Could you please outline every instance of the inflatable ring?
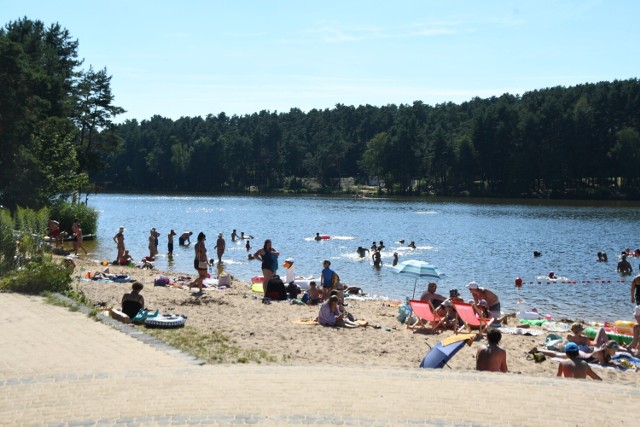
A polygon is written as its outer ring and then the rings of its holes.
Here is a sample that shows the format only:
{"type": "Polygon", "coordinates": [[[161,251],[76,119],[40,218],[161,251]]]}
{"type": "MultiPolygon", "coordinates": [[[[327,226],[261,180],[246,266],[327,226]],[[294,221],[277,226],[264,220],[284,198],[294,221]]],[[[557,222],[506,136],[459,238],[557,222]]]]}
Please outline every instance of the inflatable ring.
{"type": "Polygon", "coordinates": [[[185,326],[186,318],[181,315],[169,314],[166,315],[159,315],[156,317],[150,318],[146,318],[144,321],[145,326],[149,327],[166,328],[176,328],[185,326]]]}

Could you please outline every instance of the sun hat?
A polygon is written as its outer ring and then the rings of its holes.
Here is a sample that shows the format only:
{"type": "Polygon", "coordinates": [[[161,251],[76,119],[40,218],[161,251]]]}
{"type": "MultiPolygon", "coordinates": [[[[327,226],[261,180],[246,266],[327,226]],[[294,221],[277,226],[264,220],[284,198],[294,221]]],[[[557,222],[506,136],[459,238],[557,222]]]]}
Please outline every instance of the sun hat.
{"type": "Polygon", "coordinates": [[[577,344],[572,342],[570,342],[566,344],[564,348],[566,354],[567,353],[573,352],[575,353],[579,352],[579,348],[577,344]]]}
{"type": "Polygon", "coordinates": [[[639,317],[640,315],[640,305],[639,305],[635,307],[633,313],[634,317],[639,317]]]}
{"type": "Polygon", "coordinates": [[[475,281],[471,281],[466,285],[466,289],[467,288],[471,290],[472,289],[478,289],[479,287],[479,286],[475,281]]]}

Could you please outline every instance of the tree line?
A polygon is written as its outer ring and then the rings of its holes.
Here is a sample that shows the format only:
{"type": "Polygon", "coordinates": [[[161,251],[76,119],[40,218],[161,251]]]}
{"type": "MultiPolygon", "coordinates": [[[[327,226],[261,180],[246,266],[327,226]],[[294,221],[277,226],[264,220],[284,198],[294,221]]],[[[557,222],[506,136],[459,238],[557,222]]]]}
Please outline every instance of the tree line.
{"type": "Polygon", "coordinates": [[[311,178],[320,185],[320,191],[337,191],[341,178],[353,177],[357,183],[366,184],[373,179],[384,183],[384,191],[394,194],[421,194],[572,198],[637,198],[640,194],[640,85],[637,79],[536,90],[517,96],[507,94],[486,99],[476,98],[460,104],[446,103],[432,106],[416,101],[412,105],[358,106],[337,105],[332,109],[304,111],[295,108],[283,113],[265,111],[243,116],[221,114],[173,120],[156,115],[144,121],[129,120],[115,127],[115,131],[122,143],[114,152],[104,152],[106,167],[93,177],[109,190],[201,192],[244,191],[252,185],[266,191],[282,190],[303,191],[303,180],[311,178]]]}
{"type": "Polygon", "coordinates": [[[509,94],[485,99],[477,98],[460,104],[446,103],[431,106],[418,101],[410,105],[356,106],[339,105],[323,110],[276,112],[265,111],[244,115],[211,114],[204,117],[184,117],[174,120],[157,115],[147,120],[128,120],[118,125],[112,122],[124,109],[114,105],[107,69],[82,68],[77,41],[59,24],[48,25],[25,17],[0,28],[0,193],[0,205],[39,208],[87,191],[186,192],[241,192],[256,186],[261,191],[340,191],[341,178],[353,178],[357,184],[380,183],[380,191],[404,195],[422,194],[527,197],[640,198],[640,86],[637,79],[541,89],[515,96],[509,94]]]}

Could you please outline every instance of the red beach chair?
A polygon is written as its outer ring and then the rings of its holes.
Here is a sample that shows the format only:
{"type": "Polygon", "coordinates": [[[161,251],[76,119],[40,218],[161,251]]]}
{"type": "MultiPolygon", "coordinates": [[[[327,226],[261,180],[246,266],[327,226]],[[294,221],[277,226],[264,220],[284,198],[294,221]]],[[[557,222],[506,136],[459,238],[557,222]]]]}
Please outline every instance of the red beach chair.
{"type": "Polygon", "coordinates": [[[409,303],[413,312],[418,319],[414,324],[408,327],[412,329],[429,330],[434,332],[442,328],[443,318],[437,314],[430,301],[428,302],[417,300],[410,300],[409,303]],[[430,324],[430,328],[427,328],[426,324],[430,324]]]}
{"type": "Polygon", "coordinates": [[[477,315],[475,308],[472,304],[461,302],[453,302],[453,305],[459,317],[464,324],[458,329],[457,333],[461,332],[463,329],[467,328],[470,333],[476,327],[480,333],[485,333],[487,328],[490,327],[494,320],[493,318],[488,319],[477,315]]]}

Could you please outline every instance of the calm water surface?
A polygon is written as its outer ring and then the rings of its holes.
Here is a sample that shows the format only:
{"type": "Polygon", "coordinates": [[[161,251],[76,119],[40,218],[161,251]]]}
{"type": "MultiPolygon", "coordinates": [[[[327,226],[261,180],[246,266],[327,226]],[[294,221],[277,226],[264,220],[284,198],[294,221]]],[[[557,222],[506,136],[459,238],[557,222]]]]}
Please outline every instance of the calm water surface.
{"type": "MultiPolygon", "coordinates": [[[[639,247],[636,229],[640,219],[639,204],[606,204],[488,201],[424,201],[401,199],[364,199],[315,197],[193,196],[120,195],[95,195],[88,203],[99,211],[98,240],[89,247],[91,257],[100,260],[114,260],[117,252],[112,238],[120,225],[126,226],[125,243],[136,260],[147,254],[149,229],[154,227],[161,232],[157,268],[169,272],[193,274],[194,247],[178,247],[176,236],[173,260],[166,256],[166,236],[172,227],[178,233],[188,230],[205,233],[210,257],[215,257],[214,245],[218,232],[223,232],[228,248],[223,258],[225,271],[245,281],[260,273],[260,262],[248,260],[244,242],[230,242],[231,229],[256,237],[250,242],[254,253],[268,237],[280,252],[280,264],[288,257],[295,258],[296,274],[318,276],[324,259],[329,259],[344,283],[363,287],[369,294],[403,298],[413,293],[414,279],[394,274],[390,267],[393,251],[399,252],[400,260],[417,259],[431,262],[447,274],[439,282],[439,292],[447,295],[449,289],[458,288],[465,299],[471,298],[464,285],[473,280],[493,290],[501,297],[503,310],[514,310],[517,298],[523,298],[543,313],[594,320],[631,319],[630,278],[621,278],[615,271],[618,253],[625,247],[639,247]],[[369,248],[373,240],[386,242],[383,254],[384,267],[378,270],[371,265],[370,258],[360,259],[354,251],[359,245],[369,248]],[[550,271],[577,284],[552,283],[539,279],[550,271]],[[596,263],[596,253],[603,250],[608,253],[610,262],[596,263]],[[312,239],[316,232],[329,235],[331,239],[318,242],[312,239]],[[514,280],[519,275],[527,284],[520,289],[514,288],[514,280]],[[405,246],[413,239],[418,247],[414,251],[405,246]],[[534,259],[532,251],[540,251],[542,256],[534,259]]],[[[420,279],[416,293],[423,291],[428,280],[420,279]]],[[[631,259],[635,271],[639,261],[631,259]]],[[[279,273],[284,276],[284,268],[280,266],[279,273]]]]}

